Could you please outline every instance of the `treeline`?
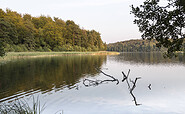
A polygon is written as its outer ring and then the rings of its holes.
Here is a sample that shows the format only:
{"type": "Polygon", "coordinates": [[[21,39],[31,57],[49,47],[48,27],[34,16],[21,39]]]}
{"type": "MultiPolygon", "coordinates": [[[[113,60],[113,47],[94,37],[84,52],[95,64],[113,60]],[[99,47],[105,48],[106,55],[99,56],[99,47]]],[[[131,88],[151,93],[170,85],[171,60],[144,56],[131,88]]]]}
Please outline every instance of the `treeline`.
{"type": "Polygon", "coordinates": [[[101,38],[100,33],[94,30],[88,30],[82,29],[76,24],[72,21],[71,20],[63,21],[63,20],[56,17],[52,18],[48,16],[44,16],[42,15],[38,17],[33,17],[29,14],[20,14],[15,11],[11,11],[10,9],[6,9],[4,12],[1,8],[0,11],[0,49],[2,54],[2,50],[4,50],[8,52],[14,52],[35,51],[88,51],[95,51],[106,50],[107,46],[103,42],[101,38]]]}
{"type": "Polygon", "coordinates": [[[156,46],[157,41],[155,40],[128,40],[130,41],[125,41],[114,43],[108,44],[107,46],[107,50],[110,51],[126,52],[153,52],[165,50],[166,49],[161,48],[161,49],[156,46]]]}

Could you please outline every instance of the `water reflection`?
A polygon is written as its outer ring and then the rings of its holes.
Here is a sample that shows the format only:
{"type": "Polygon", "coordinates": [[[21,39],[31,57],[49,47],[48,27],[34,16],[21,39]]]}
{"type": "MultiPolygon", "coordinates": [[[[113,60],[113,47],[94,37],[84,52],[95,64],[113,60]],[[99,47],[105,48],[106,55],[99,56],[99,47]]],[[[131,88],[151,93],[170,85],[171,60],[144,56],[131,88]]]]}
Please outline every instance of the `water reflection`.
{"type": "Polygon", "coordinates": [[[98,80],[97,79],[95,80],[85,78],[83,81],[83,85],[87,87],[93,86],[97,86],[101,84],[103,84],[109,82],[116,82],[116,86],[117,85],[119,84],[119,80],[115,78],[115,77],[105,73],[99,68],[96,68],[97,71],[101,73],[105,76],[109,78],[110,79],[98,80]],[[88,83],[85,83],[86,82],[88,83]]]}
{"type": "Polygon", "coordinates": [[[46,103],[47,107],[42,114],[53,114],[57,112],[66,114],[121,114],[127,113],[128,114],[142,114],[181,113],[185,113],[184,109],[185,105],[184,100],[185,88],[185,72],[184,57],[182,56],[171,59],[164,59],[162,54],[158,53],[149,54],[149,53],[125,53],[115,56],[73,56],[55,57],[19,60],[14,62],[10,62],[0,66],[0,94],[1,100],[10,96],[17,96],[15,95],[38,93],[33,95],[40,95],[40,99],[41,103],[46,103]],[[103,73],[97,72],[96,67],[100,68],[105,73],[119,80],[120,84],[116,85],[116,81],[112,82],[109,81],[98,86],[87,87],[83,85],[83,79],[89,79],[99,83],[105,80],[115,80],[112,78],[104,75],[103,73]],[[133,103],[138,104],[143,104],[136,107],[133,103]],[[45,95],[44,92],[48,92],[45,95]],[[172,63],[173,65],[168,65],[172,63]],[[61,112],[57,111],[61,110],[61,112]]]}
{"type": "Polygon", "coordinates": [[[10,63],[0,65],[0,96],[1,102],[6,99],[1,100],[4,98],[11,99],[7,97],[14,95],[14,93],[16,97],[20,95],[33,92],[35,93],[38,90],[44,93],[50,91],[54,89],[58,91],[65,87],[69,88],[69,89],[83,77],[88,74],[89,75],[93,76],[97,75],[97,71],[95,70],[95,66],[97,67],[101,67],[101,66],[106,60],[106,56],[90,56],[86,55],[88,56],[70,56],[54,57],[23,59],[18,59],[17,61],[9,62],[10,63]]]}
{"type": "Polygon", "coordinates": [[[163,57],[163,53],[121,53],[120,55],[116,56],[112,56],[112,59],[118,61],[118,62],[121,61],[126,62],[127,60],[127,62],[135,64],[135,63],[150,64],[155,64],[176,63],[185,64],[185,56],[182,54],[178,54],[178,55],[175,59],[175,57],[171,59],[167,58],[165,58],[163,57]]]}

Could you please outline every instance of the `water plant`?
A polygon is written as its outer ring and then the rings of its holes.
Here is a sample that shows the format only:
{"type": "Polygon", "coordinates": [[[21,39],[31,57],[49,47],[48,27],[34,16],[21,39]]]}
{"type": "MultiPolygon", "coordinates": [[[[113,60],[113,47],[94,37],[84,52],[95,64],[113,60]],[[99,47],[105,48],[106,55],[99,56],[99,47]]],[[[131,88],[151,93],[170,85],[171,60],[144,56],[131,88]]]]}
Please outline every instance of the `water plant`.
{"type": "Polygon", "coordinates": [[[0,114],[41,114],[45,108],[45,103],[41,108],[39,98],[38,96],[36,100],[33,95],[32,98],[33,100],[31,105],[27,103],[29,102],[25,100],[21,100],[17,99],[15,100],[10,102],[6,102],[0,103],[0,114]]]}

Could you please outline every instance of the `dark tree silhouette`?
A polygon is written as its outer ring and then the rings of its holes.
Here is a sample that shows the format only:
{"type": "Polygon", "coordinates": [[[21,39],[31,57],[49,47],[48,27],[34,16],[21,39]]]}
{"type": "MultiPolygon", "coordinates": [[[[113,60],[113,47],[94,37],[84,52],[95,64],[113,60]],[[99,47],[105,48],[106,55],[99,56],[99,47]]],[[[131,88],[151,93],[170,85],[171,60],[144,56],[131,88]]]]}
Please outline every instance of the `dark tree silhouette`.
{"type": "Polygon", "coordinates": [[[158,45],[159,47],[163,46],[167,48],[168,49],[166,54],[168,57],[172,57],[176,51],[181,51],[183,46],[183,42],[185,38],[185,0],[166,0],[166,5],[162,5],[161,1],[159,0],[147,0],[143,3],[144,4],[137,7],[131,6],[132,10],[131,12],[135,17],[134,24],[137,24],[139,28],[139,31],[142,32],[142,38],[145,39],[155,39],[158,41],[158,45]]]}

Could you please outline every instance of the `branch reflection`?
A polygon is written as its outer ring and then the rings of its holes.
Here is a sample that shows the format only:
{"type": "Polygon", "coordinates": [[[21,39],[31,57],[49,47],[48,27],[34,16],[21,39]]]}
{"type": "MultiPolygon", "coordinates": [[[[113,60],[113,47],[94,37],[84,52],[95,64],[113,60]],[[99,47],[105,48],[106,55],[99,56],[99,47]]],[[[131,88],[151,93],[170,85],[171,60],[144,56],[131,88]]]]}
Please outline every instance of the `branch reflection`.
{"type": "MultiPolygon", "coordinates": [[[[105,82],[117,82],[116,85],[119,84],[119,80],[117,79],[113,76],[107,74],[102,71],[101,69],[97,68],[96,67],[97,71],[98,71],[105,75],[106,76],[112,79],[108,80],[93,80],[85,78],[83,81],[83,85],[86,87],[95,86],[97,86],[104,83],[105,82]]],[[[123,77],[122,82],[126,82],[127,83],[130,95],[133,97],[133,100],[136,106],[142,105],[138,103],[137,104],[137,100],[134,94],[133,93],[134,89],[136,88],[136,84],[139,78],[140,79],[142,78],[140,77],[135,78],[134,82],[131,78],[130,80],[130,84],[128,80],[128,79],[130,72],[130,68],[127,74],[127,75],[123,72],[122,71],[123,77]],[[131,85],[132,83],[132,87],[131,85]]]]}

